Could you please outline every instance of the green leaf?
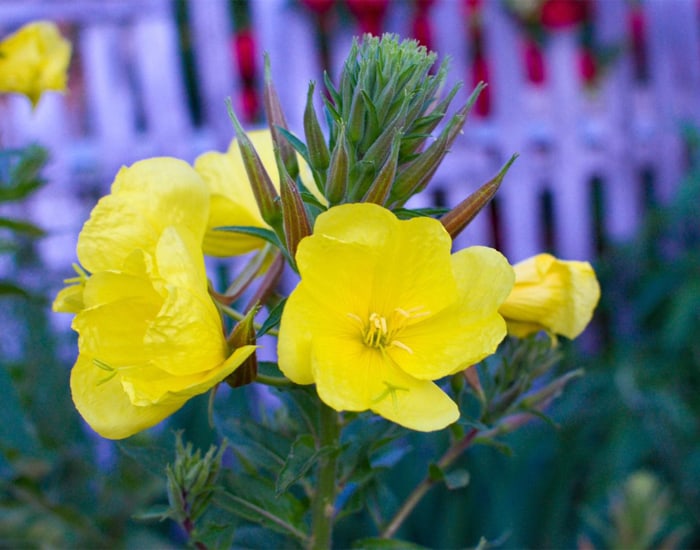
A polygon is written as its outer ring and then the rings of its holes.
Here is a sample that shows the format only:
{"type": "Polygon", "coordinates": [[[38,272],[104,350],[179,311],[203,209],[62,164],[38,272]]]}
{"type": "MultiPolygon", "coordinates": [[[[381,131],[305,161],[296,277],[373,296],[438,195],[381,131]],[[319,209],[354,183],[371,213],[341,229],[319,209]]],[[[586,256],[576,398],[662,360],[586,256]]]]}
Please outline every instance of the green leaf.
{"type": "Polygon", "coordinates": [[[353,543],[352,549],[357,550],[425,550],[428,548],[410,542],[396,539],[374,538],[364,538],[358,540],[353,543]]]}
{"type": "Polygon", "coordinates": [[[260,238],[272,244],[282,250],[282,246],[278,237],[273,231],[269,229],[251,226],[221,226],[214,229],[218,231],[236,232],[260,238]]]}
{"type": "Polygon", "coordinates": [[[271,330],[275,328],[279,325],[286,301],[286,298],[279,302],[273,307],[268,316],[256,334],[256,338],[259,338],[266,334],[271,330]]]}
{"type": "Polygon", "coordinates": [[[294,484],[308,472],[320,458],[338,450],[327,446],[317,450],[316,451],[314,439],[310,434],[301,434],[293,443],[288,457],[277,478],[275,491],[277,496],[288,490],[290,486],[294,484]]]}
{"type": "Polygon", "coordinates": [[[268,479],[256,475],[252,476],[230,472],[223,477],[224,489],[215,495],[215,503],[219,506],[242,518],[279,533],[292,536],[303,541],[307,539],[303,517],[307,507],[290,492],[276,495],[273,482],[268,479]]]}
{"type": "Polygon", "coordinates": [[[26,290],[11,282],[5,281],[0,281],[0,296],[10,295],[13,296],[20,296],[26,298],[31,298],[31,296],[26,290]]]}
{"type": "Polygon", "coordinates": [[[457,469],[444,474],[444,481],[447,488],[451,490],[459,489],[465,487],[469,484],[470,480],[470,475],[468,471],[461,469],[457,469]]]}
{"type": "Polygon", "coordinates": [[[313,166],[310,159],[309,151],[307,147],[304,142],[288,130],[284,128],[277,126],[276,128],[280,133],[293,147],[304,159],[309,166],[313,166]]]}
{"type": "Polygon", "coordinates": [[[218,430],[230,441],[230,447],[247,471],[253,472],[265,470],[275,476],[284,464],[291,445],[291,439],[261,423],[252,422],[245,418],[227,418],[218,424],[218,430]]]}
{"type": "Polygon", "coordinates": [[[0,367],[0,395],[2,395],[3,404],[0,408],[0,451],[10,459],[16,456],[23,455],[36,456],[39,451],[39,445],[34,428],[24,413],[20,399],[10,375],[4,367],[0,367]]]}
{"type": "Polygon", "coordinates": [[[440,217],[450,210],[449,208],[439,207],[426,207],[424,208],[418,208],[414,209],[400,208],[393,209],[393,213],[400,219],[408,219],[418,217],[440,217]]]}
{"type": "Polygon", "coordinates": [[[0,228],[6,228],[17,233],[22,233],[35,238],[41,237],[45,235],[45,231],[33,224],[25,221],[2,217],[0,217],[0,228]]]}

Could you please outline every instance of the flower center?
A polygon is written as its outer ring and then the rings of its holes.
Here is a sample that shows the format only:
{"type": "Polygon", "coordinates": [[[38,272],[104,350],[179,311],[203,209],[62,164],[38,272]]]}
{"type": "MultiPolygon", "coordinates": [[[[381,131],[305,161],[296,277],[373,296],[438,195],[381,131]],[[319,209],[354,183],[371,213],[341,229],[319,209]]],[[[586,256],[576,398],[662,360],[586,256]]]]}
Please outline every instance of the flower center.
{"type": "Polygon", "coordinates": [[[368,320],[366,322],[356,314],[348,313],[347,315],[358,323],[361,328],[363,343],[369,347],[376,348],[383,351],[387,348],[392,347],[398,347],[409,353],[413,353],[412,349],[402,342],[396,339],[396,337],[406,325],[409,319],[413,319],[423,317],[431,313],[420,308],[414,308],[408,311],[400,308],[395,308],[388,319],[385,317],[375,312],[370,313],[368,320]]]}
{"type": "Polygon", "coordinates": [[[388,333],[387,320],[375,312],[372,312],[369,317],[369,320],[365,328],[363,340],[366,345],[377,348],[383,348],[387,345],[388,333]]]}

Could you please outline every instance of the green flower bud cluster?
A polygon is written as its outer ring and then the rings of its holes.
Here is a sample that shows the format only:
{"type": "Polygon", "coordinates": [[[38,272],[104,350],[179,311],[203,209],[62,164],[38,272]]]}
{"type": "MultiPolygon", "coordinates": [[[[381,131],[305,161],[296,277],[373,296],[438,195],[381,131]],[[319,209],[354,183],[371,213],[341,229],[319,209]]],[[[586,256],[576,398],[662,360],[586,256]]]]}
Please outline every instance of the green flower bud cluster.
{"type": "Polygon", "coordinates": [[[387,34],[380,38],[367,35],[359,42],[355,41],[343,69],[337,87],[325,76],[327,94],[324,98],[326,119],[329,127],[328,141],[324,140],[319,121],[312,104],[314,85],[310,86],[304,115],[305,149],[300,151],[307,159],[317,183],[332,204],[362,201],[397,207],[426,186],[464,124],[467,113],[480,88],[465,106],[451,117],[435,141],[426,147],[426,143],[432,132],[444,119],[450,103],[459,89],[457,84],[444,99],[440,99],[440,92],[445,82],[447,63],[443,61],[433,75],[431,71],[436,62],[436,56],[412,39],[399,42],[398,37],[387,34]]]}
{"type": "Polygon", "coordinates": [[[225,444],[218,448],[212,446],[203,457],[199,449],[194,453],[192,443],[183,444],[181,434],[178,432],[176,443],[176,458],[174,463],[167,466],[166,470],[168,482],[167,486],[169,509],[166,515],[181,524],[188,534],[192,538],[196,522],[207,509],[209,503],[214,494],[215,484],[220,469],[222,456],[226,448],[225,444]]]}

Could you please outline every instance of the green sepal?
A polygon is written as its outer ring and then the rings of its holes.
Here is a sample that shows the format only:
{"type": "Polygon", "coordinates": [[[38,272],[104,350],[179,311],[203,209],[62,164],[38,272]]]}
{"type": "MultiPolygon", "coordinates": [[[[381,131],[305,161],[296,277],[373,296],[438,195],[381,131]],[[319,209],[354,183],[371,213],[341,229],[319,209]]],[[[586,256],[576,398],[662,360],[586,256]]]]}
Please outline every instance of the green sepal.
{"type": "Polygon", "coordinates": [[[243,129],[233,110],[230,98],[226,101],[229,116],[233,123],[243,163],[260,212],[265,222],[277,231],[281,229],[282,215],[278,194],[252,143],[243,129]]]}
{"type": "Polygon", "coordinates": [[[331,156],[325,190],[325,195],[331,205],[341,203],[346,195],[348,186],[349,170],[349,156],[346,143],[344,127],[342,124],[331,156]]]}
{"type": "Polygon", "coordinates": [[[508,170],[517,157],[517,155],[513,155],[501,169],[497,175],[474,192],[443,216],[439,219],[453,239],[457,237],[468,225],[481,210],[492,200],[500,186],[508,170]]]}
{"type": "Polygon", "coordinates": [[[401,133],[397,132],[394,137],[389,156],[370,186],[362,200],[364,202],[370,202],[383,206],[388,200],[398,165],[400,143],[401,141],[401,133]]]}
{"type": "Polygon", "coordinates": [[[284,165],[281,161],[280,153],[275,147],[275,154],[279,170],[284,233],[286,248],[291,265],[296,271],[296,264],[294,259],[299,242],[305,237],[311,234],[311,223],[299,190],[296,184],[287,171],[284,165]]]}
{"type": "Polygon", "coordinates": [[[279,149],[282,160],[287,171],[293,179],[299,175],[299,166],[294,149],[280,134],[280,129],[287,129],[287,123],[276,90],[272,81],[269,56],[266,52],[264,55],[264,103],[269,125],[274,143],[279,149]]]}
{"type": "Polygon", "coordinates": [[[330,153],[313,105],[313,94],[315,86],[315,82],[310,82],[307,94],[307,102],[305,108],[303,121],[309,159],[309,164],[313,170],[324,171],[328,168],[330,161],[330,153]]]}

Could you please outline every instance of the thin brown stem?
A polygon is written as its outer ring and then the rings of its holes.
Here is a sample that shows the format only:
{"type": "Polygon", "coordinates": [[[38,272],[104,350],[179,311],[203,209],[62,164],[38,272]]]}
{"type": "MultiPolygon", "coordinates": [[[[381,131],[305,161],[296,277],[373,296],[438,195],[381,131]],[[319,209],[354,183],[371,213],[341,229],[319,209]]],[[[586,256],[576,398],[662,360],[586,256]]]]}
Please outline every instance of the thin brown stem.
{"type": "MultiPolygon", "coordinates": [[[[414,509],[423,497],[437,482],[437,481],[427,474],[422,481],[414,488],[397,512],[380,535],[383,538],[391,538],[396,532],[414,509]]],[[[464,437],[454,443],[437,462],[438,468],[443,469],[452,464],[471,444],[478,433],[477,428],[472,428],[464,437]]]]}

